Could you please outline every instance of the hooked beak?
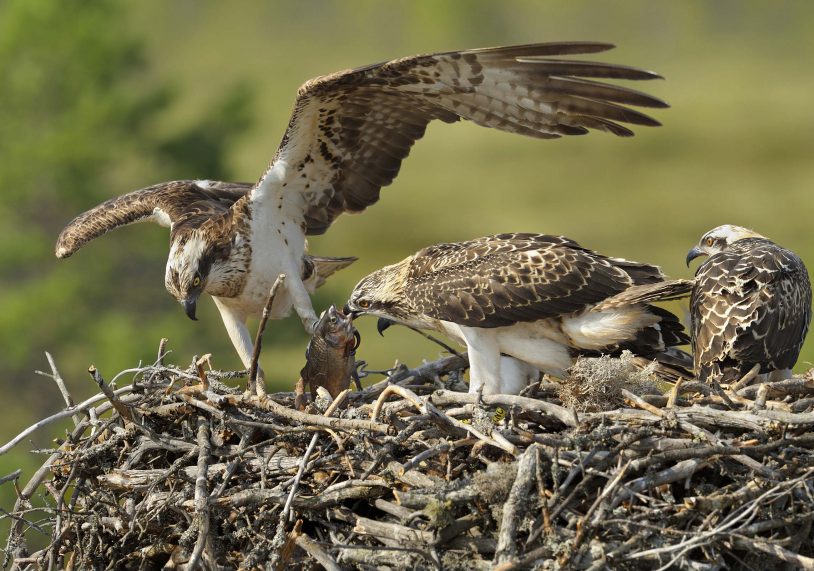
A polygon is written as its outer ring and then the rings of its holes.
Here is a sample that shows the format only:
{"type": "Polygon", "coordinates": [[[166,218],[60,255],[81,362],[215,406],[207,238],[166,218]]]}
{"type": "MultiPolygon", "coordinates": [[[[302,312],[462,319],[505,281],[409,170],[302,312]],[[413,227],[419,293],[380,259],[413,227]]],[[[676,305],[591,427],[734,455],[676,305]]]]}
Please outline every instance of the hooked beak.
{"type": "Polygon", "coordinates": [[[390,320],[386,318],[380,317],[377,322],[377,330],[381,336],[383,336],[384,331],[392,325],[394,324],[394,321],[390,320]]]}
{"type": "Polygon", "coordinates": [[[186,314],[191,320],[197,320],[196,315],[197,299],[198,299],[197,295],[192,297],[180,300],[186,314]]]}
{"type": "Polygon", "coordinates": [[[363,312],[351,310],[349,303],[346,303],[343,307],[342,312],[345,316],[350,317],[351,320],[355,319],[359,315],[363,312]]]}
{"type": "Polygon", "coordinates": [[[691,261],[698,257],[707,254],[702,249],[695,245],[688,253],[686,259],[686,264],[688,268],[691,261]]]}

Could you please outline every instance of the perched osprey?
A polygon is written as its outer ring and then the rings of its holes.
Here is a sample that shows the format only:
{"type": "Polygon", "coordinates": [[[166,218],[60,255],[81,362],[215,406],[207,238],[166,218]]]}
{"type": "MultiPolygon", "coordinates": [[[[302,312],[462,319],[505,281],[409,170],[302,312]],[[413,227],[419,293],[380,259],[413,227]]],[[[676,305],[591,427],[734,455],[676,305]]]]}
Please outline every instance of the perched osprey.
{"type": "Polygon", "coordinates": [[[381,187],[392,183],[415,141],[423,136],[427,124],[435,119],[450,123],[463,119],[500,130],[541,138],[586,134],[590,128],[626,137],[634,133],[622,123],[657,127],[659,122],[627,106],[666,107],[665,102],[641,92],[585,78],[642,80],[660,77],[654,73],[625,66],[550,57],[601,52],[613,47],[604,43],[570,42],[493,48],[415,56],[340,72],[308,81],[299,89],[294,111],[277,152],[257,184],[250,187],[209,181],[181,181],[156,185],[108,201],[74,219],[61,233],[55,249],[58,258],[68,257],[88,241],[124,224],[149,220],[172,228],[165,281],[166,289],[182,303],[191,318],[202,292],[212,295],[244,365],[249,366],[253,342],[245,323],[248,317],[260,313],[276,276],[283,272],[288,276],[272,309],[272,317],[284,316],[293,307],[310,333],[317,320],[303,275],[306,235],[323,233],[342,212],[359,212],[378,200],[381,187]]]}
{"type": "Polygon", "coordinates": [[[687,296],[693,283],[686,280],[666,281],[659,267],[598,254],[565,237],[536,234],[501,234],[458,243],[432,245],[393,265],[387,266],[363,278],[352,292],[346,309],[356,313],[367,313],[419,328],[438,330],[468,347],[470,366],[470,391],[477,391],[482,384],[486,393],[519,392],[514,380],[524,376],[516,371],[502,371],[501,354],[561,378],[577,354],[615,353],[627,348],[637,355],[653,357],[673,346],[690,342],[678,318],[667,310],[654,306],[651,302],[687,296]]]}
{"type": "Polygon", "coordinates": [[[732,225],[722,225],[704,234],[698,244],[690,250],[686,259],[687,265],[697,256],[706,255],[710,258],[698,267],[690,300],[692,339],[695,371],[699,379],[727,382],[738,379],[759,363],[761,374],[769,373],[772,380],[789,377],[798,357],[810,324],[812,312],[812,291],[806,267],[797,255],[749,229],[732,225]]]}

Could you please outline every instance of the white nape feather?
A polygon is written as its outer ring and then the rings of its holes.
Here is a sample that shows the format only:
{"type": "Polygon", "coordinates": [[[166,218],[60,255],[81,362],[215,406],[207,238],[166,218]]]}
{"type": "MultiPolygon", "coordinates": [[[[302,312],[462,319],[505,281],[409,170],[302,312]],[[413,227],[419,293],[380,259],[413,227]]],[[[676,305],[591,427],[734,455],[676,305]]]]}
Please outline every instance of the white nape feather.
{"type": "Polygon", "coordinates": [[[192,281],[192,275],[197,271],[199,261],[206,247],[206,242],[199,236],[193,235],[189,240],[179,247],[178,243],[172,242],[166,268],[165,283],[169,284],[170,278],[170,271],[174,269],[178,273],[181,278],[181,282],[192,281]]]}
{"type": "Polygon", "coordinates": [[[195,180],[195,184],[200,188],[206,190],[212,187],[212,181],[207,179],[202,179],[204,180],[195,180]]]}
{"type": "Polygon", "coordinates": [[[762,235],[748,228],[730,224],[724,224],[713,229],[705,234],[705,237],[718,238],[724,239],[727,244],[732,244],[739,240],[749,238],[765,238],[762,235]]]}
{"type": "Polygon", "coordinates": [[[182,247],[180,254],[180,260],[183,266],[196,270],[199,262],[206,248],[207,244],[206,240],[194,234],[182,247]]]}

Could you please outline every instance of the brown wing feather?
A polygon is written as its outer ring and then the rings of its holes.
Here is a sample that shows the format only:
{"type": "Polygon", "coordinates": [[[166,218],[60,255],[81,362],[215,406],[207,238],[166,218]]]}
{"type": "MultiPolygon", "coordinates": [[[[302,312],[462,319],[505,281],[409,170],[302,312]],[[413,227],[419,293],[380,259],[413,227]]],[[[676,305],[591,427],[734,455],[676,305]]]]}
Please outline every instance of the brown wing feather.
{"type": "Polygon", "coordinates": [[[807,272],[801,260],[793,253],[765,239],[749,239],[738,241],[726,251],[713,256],[698,268],[691,301],[692,333],[696,372],[703,379],[718,372],[740,375],[760,363],[762,373],[791,368],[796,362],[811,320],[811,288],[807,272]]]}
{"type": "Polygon", "coordinates": [[[302,85],[287,131],[271,165],[258,184],[260,195],[276,185],[305,199],[304,216],[308,234],[322,234],[341,212],[362,210],[378,200],[381,187],[391,184],[414,142],[423,136],[427,124],[434,119],[450,122],[466,119],[484,126],[540,138],[550,138],[587,133],[589,129],[603,130],[619,136],[631,136],[633,132],[621,123],[655,126],[659,122],[624,105],[667,107],[663,101],[641,92],[584,78],[640,80],[660,77],[652,72],[612,64],[554,59],[547,57],[601,52],[614,47],[608,43],[572,42],[502,47],[416,56],[367,66],[314,79],[302,85]],[[280,176],[269,176],[276,166],[285,165],[280,176]]]}
{"type": "Polygon", "coordinates": [[[226,212],[237,200],[246,195],[253,185],[246,183],[234,183],[207,181],[182,180],[157,184],[109,200],[77,216],[62,230],[56,244],[55,253],[58,258],[67,258],[88,242],[120,226],[150,220],[164,225],[168,218],[174,230],[177,225],[194,218],[209,217],[226,212]]]}
{"type": "MultiPolygon", "coordinates": [[[[455,244],[443,244],[426,248],[414,256],[408,272],[405,296],[416,311],[437,319],[474,327],[495,327],[564,315],[579,311],[625,290],[634,283],[633,278],[615,260],[583,248],[567,238],[533,234],[503,234],[455,244]]],[[[634,262],[624,261],[628,267],[634,262]]]]}
{"type": "Polygon", "coordinates": [[[675,279],[648,284],[633,285],[620,293],[604,300],[593,309],[596,310],[603,310],[640,303],[650,303],[658,301],[670,301],[684,298],[690,295],[694,282],[690,280],[675,279]]]}

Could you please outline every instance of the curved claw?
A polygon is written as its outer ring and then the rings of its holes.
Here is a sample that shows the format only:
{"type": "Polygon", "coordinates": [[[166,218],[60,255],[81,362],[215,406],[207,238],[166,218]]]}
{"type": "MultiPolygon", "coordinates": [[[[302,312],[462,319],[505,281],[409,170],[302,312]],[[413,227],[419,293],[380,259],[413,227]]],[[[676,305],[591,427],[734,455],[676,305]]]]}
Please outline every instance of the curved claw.
{"type": "Polygon", "coordinates": [[[367,362],[363,360],[355,361],[354,368],[354,376],[361,379],[371,374],[366,370],[367,362]]]}

